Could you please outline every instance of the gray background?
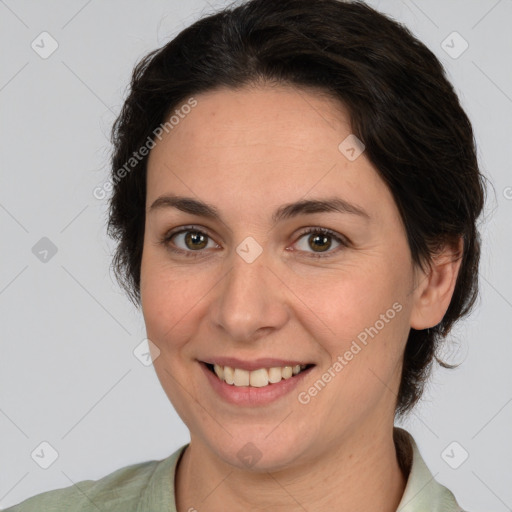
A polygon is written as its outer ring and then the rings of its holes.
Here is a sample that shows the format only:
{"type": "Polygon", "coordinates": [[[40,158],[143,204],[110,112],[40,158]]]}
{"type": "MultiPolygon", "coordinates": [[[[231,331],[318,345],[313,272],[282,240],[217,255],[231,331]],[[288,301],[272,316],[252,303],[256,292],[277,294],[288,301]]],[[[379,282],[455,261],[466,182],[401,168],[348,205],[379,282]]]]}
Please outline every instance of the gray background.
{"type": "MultiPolygon", "coordinates": [[[[146,336],[141,314],[132,307],[114,281],[109,269],[112,244],[105,235],[106,201],[93,198],[92,190],[107,179],[110,127],[120,109],[133,65],[147,52],[162,45],[201,15],[211,12],[223,2],[189,1],[24,1],[0,0],[1,63],[0,67],[1,149],[0,221],[1,225],[0,305],[1,325],[0,384],[0,508],[7,507],[42,491],[69,486],[81,480],[99,478],[125,465],[165,457],[189,440],[187,430],[170,405],[152,369],[134,356],[133,351],[146,336]],[[58,251],[41,262],[32,249],[43,236],[51,240],[58,251]],[[38,37],[45,30],[58,42],[58,49],[45,60],[31,48],[32,40],[48,51],[52,41],[38,37]],[[46,441],[58,452],[58,459],[47,469],[39,467],[50,452],[41,442],[46,441]],[[31,458],[34,449],[45,456],[31,458]]],[[[480,302],[474,314],[455,329],[445,355],[449,361],[464,361],[459,370],[438,369],[424,399],[404,425],[413,434],[434,477],[453,491],[462,506],[472,512],[512,510],[512,385],[510,332],[512,313],[512,280],[510,271],[512,198],[511,148],[512,88],[512,0],[392,0],[368,2],[406,24],[441,59],[474,125],[482,168],[493,183],[482,228],[484,243],[480,302]],[[455,59],[442,48],[443,41],[456,30],[470,46],[455,59]],[[446,461],[449,452],[452,465],[460,459],[466,450],[470,457],[455,470],[446,461]]],[[[452,36],[443,44],[452,46],[452,55],[462,49],[463,41],[452,36]]]]}

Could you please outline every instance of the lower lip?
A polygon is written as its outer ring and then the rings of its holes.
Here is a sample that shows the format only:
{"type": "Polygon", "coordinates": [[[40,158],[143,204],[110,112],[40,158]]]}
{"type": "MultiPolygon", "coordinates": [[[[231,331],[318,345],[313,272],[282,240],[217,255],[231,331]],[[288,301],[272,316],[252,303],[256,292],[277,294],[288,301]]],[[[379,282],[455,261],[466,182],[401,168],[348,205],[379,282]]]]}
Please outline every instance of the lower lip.
{"type": "Polygon", "coordinates": [[[255,406],[268,404],[293,391],[304,378],[314,367],[311,367],[288,379],[283,379],[279,382],[262,387],[258,387],[244,386],[240,387],[228,384],[220,379],[212,372],[208,368],[205,363],[200,363],[205,374],[213,389],[226,401],[232,404],[243,406],[255,406]]]}

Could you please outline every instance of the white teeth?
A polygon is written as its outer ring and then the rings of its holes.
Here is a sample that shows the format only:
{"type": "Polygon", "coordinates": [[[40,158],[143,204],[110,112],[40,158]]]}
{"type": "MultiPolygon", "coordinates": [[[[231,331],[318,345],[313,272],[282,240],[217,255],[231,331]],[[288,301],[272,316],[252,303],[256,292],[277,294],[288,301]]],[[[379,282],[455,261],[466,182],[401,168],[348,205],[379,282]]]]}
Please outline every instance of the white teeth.
{"type": "Polygon", "coordinates": [[[270,384],[274,384],[279,382],[283,379],[288,379],[305,369],[307,365],[300,365],[280,367],[273,367],[267,369],[263,368],[252,371],[234,368],[227,366],[224,367],[214,364],[214,371],[220,380],[224,381],[228,384],[240,387],[246,386],[257,387],[264,387],[270,384]]]}
{"type": "Polygon", "coordinates": [[[234,371],[231,367],[225,366],[224,369],[224,381],[228,384],[233,385],[234,383],[234,371]]]}
{"type": "Polygon", "coordinates": [[[250,382],[250,375],[248,371],[240,369],[234,369],[234,385],[239,387],[244,386],[248,386],[250,382]]]}
{"type": "Polygon", "coordinates": [[[285,366],[282,371],[282,375],[284,379],[287,379],[291,378],[293,374],[293,370],[291,366],[285,366]]]}
{"type": "Polygon", "coordinates": [[[219,379],[224,380],[224,368],[216,364],[214,366],[214,370],[219,379]]]}
{"type": "Polygon", "coordinates": [[[268,374],[267,370],[263,368],[264,369],[260,369],[253,371],[250,372],[250,385],[254,387],[262,387],[268,385],[269,380],[268,378],[268,374]]]}
{"type": "Polygon", "coordinates": [[[269,369],[269,382],[274,383],[280,382],[282,378],[282,371],[280,367],[274,367],[269,369]]]}

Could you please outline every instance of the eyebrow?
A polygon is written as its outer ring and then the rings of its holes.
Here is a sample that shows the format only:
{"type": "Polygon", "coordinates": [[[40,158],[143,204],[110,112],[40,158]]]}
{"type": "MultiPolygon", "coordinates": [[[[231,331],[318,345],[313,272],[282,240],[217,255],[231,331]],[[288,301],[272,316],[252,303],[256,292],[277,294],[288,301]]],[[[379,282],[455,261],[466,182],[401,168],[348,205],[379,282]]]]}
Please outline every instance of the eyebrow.
{"type": "MultiPolygon", "coordinates": [[[[275,225],[280,221],[305,214],[311,214],[329,212],[335,212],[359,216],[367,220],[371,220],[370,215],[362,208],[338,197],[321,199],[303,200],[283,205],[276,210],[272,216],[272,220],[275,225]]],[[[172,195],[165,195],[157,198],[151,205],[148,210],[149,213],[162,209],[169,208],[174,208],[186,213],[224,222],[218,209],[214,206],[210,204],[188,197],[172,195]]]]}

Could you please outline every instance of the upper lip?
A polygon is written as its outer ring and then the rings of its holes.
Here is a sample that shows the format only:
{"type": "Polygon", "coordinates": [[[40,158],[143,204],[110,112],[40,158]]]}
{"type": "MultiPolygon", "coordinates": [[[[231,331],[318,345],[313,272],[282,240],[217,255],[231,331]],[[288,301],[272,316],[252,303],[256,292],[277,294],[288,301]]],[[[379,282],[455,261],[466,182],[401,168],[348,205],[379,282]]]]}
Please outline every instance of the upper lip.
{"type": "Polygon", "coordinates": [[[262,358],[246,361],[232,357],[213,357],[203,361],[204,362],[210,364],[215,364],[221,366],[228,366],[232,368],[236,368],[251,371],[263,368],[281,367],[288,366],[304,365],[313,364],[308,362],[293,360],[289,360],[273,358],[262,358]]]}

